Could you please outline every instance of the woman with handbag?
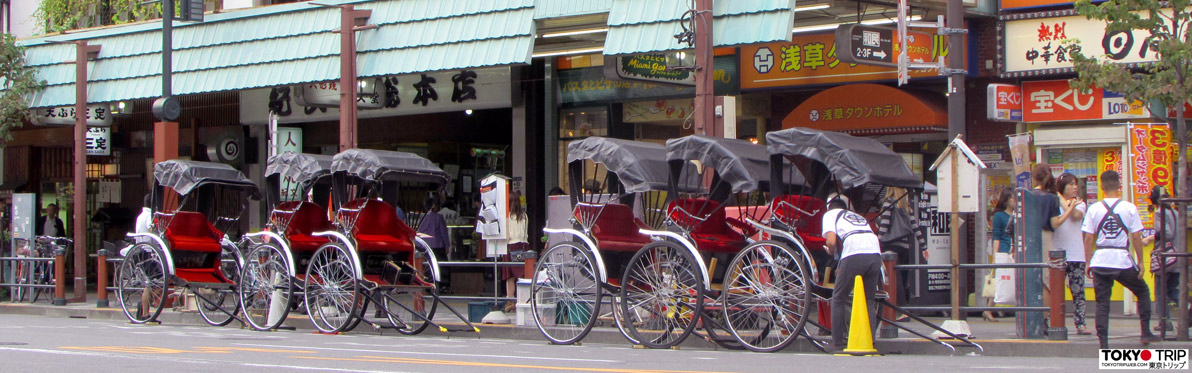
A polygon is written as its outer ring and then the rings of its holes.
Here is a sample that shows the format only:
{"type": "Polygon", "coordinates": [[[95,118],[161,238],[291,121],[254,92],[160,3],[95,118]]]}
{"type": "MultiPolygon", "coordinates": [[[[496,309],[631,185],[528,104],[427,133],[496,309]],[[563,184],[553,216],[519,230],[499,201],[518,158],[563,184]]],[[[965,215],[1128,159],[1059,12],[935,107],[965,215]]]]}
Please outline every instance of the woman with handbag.
{"type": "MultiPolygon", "coordinates": [[[[994,260],[996,264],[1006,264],[1013,263],[1012,248],[1012,233],[1014,229],[1011,216],[1016,204],[1012,188],[1003,188],[995,204],[992,227],[993,246],[996,250],[994,260]]],[[[994,297],[988,298],[987,305],[991,307],[996,303],[1006,304],[1013,302],[1014,294],[1014,269],[1008,268],[1000,268],[993,271],[995,288],[994,297]]],[[[985,321],[997,322],[991,311],[985,311],[981,315],[985,321]]]]}
{"type": "MultiPolygon", "coordinates": [[[[926,246],[926,238],[919,226],[919,221],[911,208],[911,197],[905,189],[896,187],[888,187],[886,195],[878,221],[878,233],[881,251],[894,251],[897,255],[897,264],[912,264],[912,256],[926,246]]],[[[898,297],[895,301],[899,305],[907,305],[907,297],[911,294],[909,271],[899,272],[898,297]]],[[[903,321],[909,317],[903,315],[897,321],[903,321]]]]}
{"type": "Polygon", "coordinates": [[[1077,178],[1073,174],[1065,173],[1059,177],[1057,184],[1057,193],[1060,199],[1060,208],[1061,224],[1054,229],[1053,242],[1056,249],[1066,251],[1066,264],[1065,268],[1068,287],[1072,296],[1074,305],[1074,320],[1078,335],[1088,335],[1092,333],[1086,328],[1085,317],[1085,291],[1086,265],[1085,250],[1081,228],[1087,206],[1081,197],[1077,178]]]}

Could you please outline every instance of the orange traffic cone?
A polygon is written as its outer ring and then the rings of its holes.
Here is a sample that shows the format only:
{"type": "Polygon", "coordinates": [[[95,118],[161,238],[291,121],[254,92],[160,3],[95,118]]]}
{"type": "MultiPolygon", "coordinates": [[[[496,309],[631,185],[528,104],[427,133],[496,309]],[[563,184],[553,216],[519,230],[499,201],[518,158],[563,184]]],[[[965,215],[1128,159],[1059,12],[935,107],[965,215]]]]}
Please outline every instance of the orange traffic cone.
{"type": "Polygon", "coordinates": [[[864,289],[865,289],[862,277],[858,274],[855,279],[853,295],[853,301],[847,348],[843,350],[844,353],[856,356],[874,356],[878,355],[873,343],[872,329],[870,325],[870,319],[864,289]]]}

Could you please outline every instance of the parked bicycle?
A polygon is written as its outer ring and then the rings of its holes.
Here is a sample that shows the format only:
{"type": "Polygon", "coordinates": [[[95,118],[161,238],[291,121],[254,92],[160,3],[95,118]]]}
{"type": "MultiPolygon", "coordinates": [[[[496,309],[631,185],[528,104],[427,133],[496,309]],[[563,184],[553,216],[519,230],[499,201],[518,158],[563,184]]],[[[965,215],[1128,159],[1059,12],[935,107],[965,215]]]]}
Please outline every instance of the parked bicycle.
{"type": "Polygon", "coordinates": [[[18,254],[28,249],[27,260],[17,260],[14,281],[17,285],[13,288],[12,301],[22,303],[27,297],[30,303],[36,302],[40,297],[42,293],[52,291],[54,284],[54,258],[58,255],[63,255],[66,251],[66,246],[74,243],[71,239],[59,237],[43,236],[36,236],[31,247],[28,239],[16,238],[18,254]]]}

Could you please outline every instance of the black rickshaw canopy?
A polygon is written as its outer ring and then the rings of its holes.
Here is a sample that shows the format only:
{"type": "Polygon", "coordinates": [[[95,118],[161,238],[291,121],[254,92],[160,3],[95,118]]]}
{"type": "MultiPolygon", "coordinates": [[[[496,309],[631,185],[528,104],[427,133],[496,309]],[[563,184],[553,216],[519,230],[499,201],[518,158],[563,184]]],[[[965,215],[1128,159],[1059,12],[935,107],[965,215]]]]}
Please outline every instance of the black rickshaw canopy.
{"type": "Polygon", "coordinates": [[[332,161],[331,170],[334,174],[342,172],[366,180],[378,180],[390,174],[396,174],[404,181],[424,182],[437,184],[444,188],[450,179],[450,175],[428,160],[415,154],[405,152],[369,149],[349,149],[335,155],[332,161]]]}
{"type": "Polygon", "coordinates": [[[194,161],[189,160],[169,160],[155,164],[154,177],[158,185],[171,188],[181,195],[187,195],[200,186],[205,185],[222,185],[246,189],[251,199],[260,199],[260,193],[257,185],[246,177],[243,173],[229,165],[221,163],[194,161]]]}
{"type": "Polygon", "coordinates": [[[616,175],[624,188],[624,193],[635,193],[656,190],[666,190],[668,183],[668,168],[665,160],[666,150],[662,145],[654,143],[601,137],[589,137],[582,140],[574,141],[568,145],[567,163],[588,159],[603,166],[610,172],[616,175]]]}
{"type": "Polygon", "coordinates": [[[270,157],[265,173],[265,177],[278,176],[282,179],[289,179],[302,184],[306,184],[319,178],[330,174],[333,156],[325,155],[285,152],[270,157]]]}
{"type": "Polygon", "coordinates": [[[769,132],[766,136],[768,153],[772,155],[789,156],[800,156],[822,163],[847,189],[871,183],[878,185],[899,187],[911,189],[922,189],[922,183],[919,177],[913,174],[900,156],[873,139],[853,136],[844,133],[823,131],[806,128],[797,127],[779,131],[769,132]]]}
{"type": "MultiPolygon", "coordinates": [[[[732,192],[751,192],[765,189],[770,181],[769,157],[765,147],[743,140],[694,135],[668,140],[666,147],[666,159],[671,162],[696,160],[715,170],[721,179],[731,185],[732,192]]],[[[797,175],[790,183],[803,184],[803,178],[797,175]]]]}

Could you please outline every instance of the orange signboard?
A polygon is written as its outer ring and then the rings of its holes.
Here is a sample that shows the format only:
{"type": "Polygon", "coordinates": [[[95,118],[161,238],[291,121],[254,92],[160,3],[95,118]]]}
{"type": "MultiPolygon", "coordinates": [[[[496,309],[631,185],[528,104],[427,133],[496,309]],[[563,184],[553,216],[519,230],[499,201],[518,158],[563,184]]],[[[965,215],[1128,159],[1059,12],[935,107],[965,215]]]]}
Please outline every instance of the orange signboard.
{"type": "Polygon", "coordinates": [[[793,110],[782,122],[782,128],[803,127],[835,131],[847,131],[936,126],[947,128],[946,110],[941,104],[886,85],[870,84],[850,84],[835,87],[825,90],[809,98],[793,110]]]}
{"type": "Polygon", "coordinates": [[[1071,0],[1000,0],[1000,9],[1004,10],[1011,9],[1033,8],[1038,7],[1073,4],[1075,2],[1071,0]]]}
{"type": "Polygon", "coordinates": [[[1144,226],[1151,227],[1153,217],[1147,208],[1150,204],[1149,197],[1150,191],[1154,186],[1163,185],[1170,190],[1173,178],[1171,165],[1173,157],[1174,146],[1170,141],[1170,132],[1166,124],[1134,124],[1129,127],[1128,134],[1130,145],[1130,162],[1131,186],[1135,204],[1139,210],[1141,219],[1144,226]]]}
{"type": "MultiPolygon", "coordinates": [[[[745,46],[741,48],[741,89],[752,89],[853,82],[892,80],[897,79],[897,68],[843,63],[835,56],[846,51],[836,49],[834,29],[818,33],[793,35],[793,41],[745,46]]],[[[908,39],[908,49],[912,60],[934,61],[947,54],[946,38],[936,35],[934,31],[926,32],[912,31],[913,44],[908,39]]],[[[938,76],[938,70],[910,70],[911,78],[938,76]]],[[[895,54],[899,53],[900,46],[895,42],[895,54]]]]}

